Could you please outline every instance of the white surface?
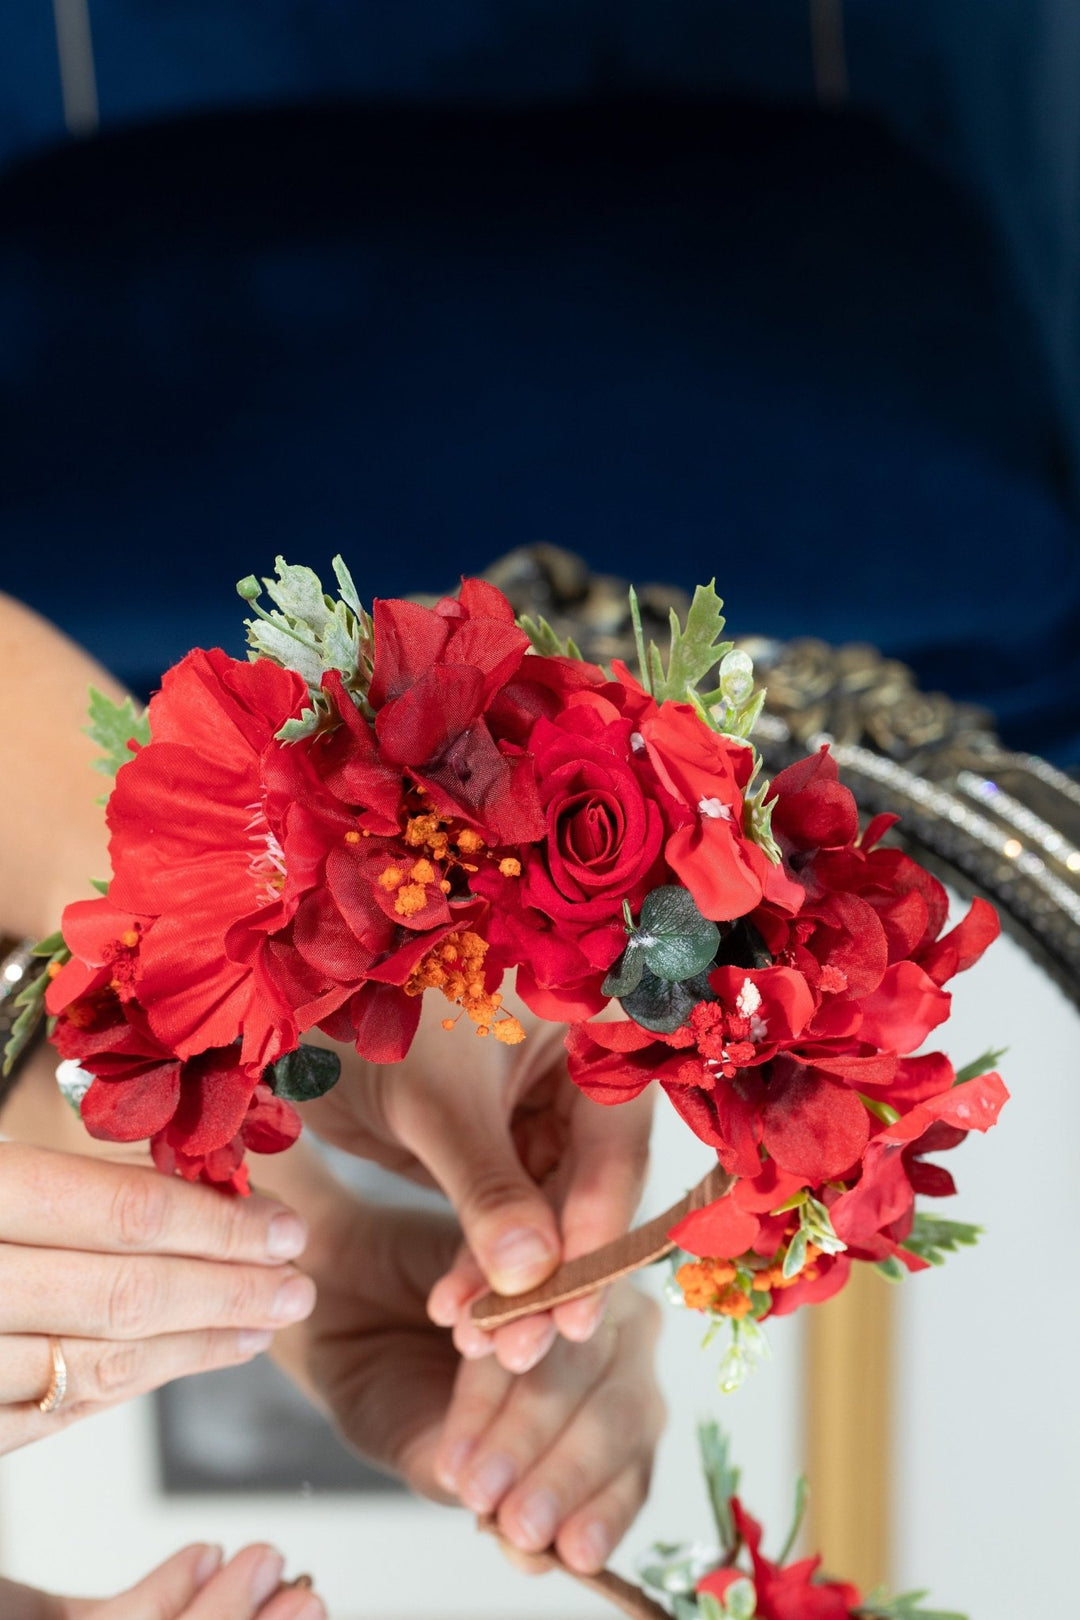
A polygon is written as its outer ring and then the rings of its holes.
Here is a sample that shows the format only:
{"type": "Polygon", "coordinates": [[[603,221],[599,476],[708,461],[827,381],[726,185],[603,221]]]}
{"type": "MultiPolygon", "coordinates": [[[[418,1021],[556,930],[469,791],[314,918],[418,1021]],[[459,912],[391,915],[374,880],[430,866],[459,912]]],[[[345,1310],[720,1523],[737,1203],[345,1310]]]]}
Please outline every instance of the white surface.
{"type": "MultiPolygon", "coordinates": [[[[234,1548],[250,1540],[272,1540],[288,1555],[290,1569],[314,1572],[335,1620],[569,1620],[609,1619],[611,1611],[562,1576],[530,1581],[508,1565],[488,1538],[475,1535],[468,1515],[401,1498],[244,1496],[163,1498],[157,1488],[152,1409],[140,1401],[82,1424],[47,1442],[0,1460],[0,1568],[11,1577],[69,1592],[107,1593],[127,1584],[188,1540],[212,1539],[234,1548]]],[[[714,1388],[719,1349],[701,1352],[702,1319],[666,1305],[660,1377],[672,1415],[648,1506],[615,1563],[631,1574],[634,1556],[654,1540],[709,1535],[709,1519],[696,1460],[694,1428],[698,1418],[719,1415],[735,1434],[745,1469],[746,1500],[776,1526],[785,1524],[797,1461],[798,1429],[797,1398],[798,1323],[783,1321],[770,1330],[775,1357],[737,1397],[722,1397],[714,1388]]],[[[666,1206],[708,1169],[709,1157],[661,1098],[647,1208],[653,1213],[666,1206]]],[[[659,1288],[662,1267],[648,1281],[659,1288]]]]}
{"type": "Polygon", "coordinates": [[[953,982],[954,1012],[947,1030],[947,1047],[958,1066],[992,1047],[1009,1046],[999,1066],[1012,1095],[996,1129],[939,1158],[956,1176],[959,1194],[936,1205],[943,1214],[985,1226],[982,1242],[903,1286],[901,1318],[901,1386],[898,1415],[898,1582],[931,1590],[936,1607],[962,1609],[977,1620],[1010,1620],[1033,1613],[1068,1616],[1077,1614],[1072,1553],[1079,1503],[1080,1409],[1075,1368],[1080,1335],[1080,1288],[1077,1276],[1077,1188],[1080,1181],[1080,1013],[1010,939],[1001,939],[976,968],[953,982]]]}

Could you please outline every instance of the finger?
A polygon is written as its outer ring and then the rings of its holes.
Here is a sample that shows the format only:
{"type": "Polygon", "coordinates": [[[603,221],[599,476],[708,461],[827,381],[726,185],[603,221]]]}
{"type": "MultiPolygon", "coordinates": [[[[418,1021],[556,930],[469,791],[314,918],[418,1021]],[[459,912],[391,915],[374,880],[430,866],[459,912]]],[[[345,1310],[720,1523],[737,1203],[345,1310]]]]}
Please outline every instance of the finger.
{"type": "MultiPolygon", "coordinates": [[[[535,1470],[570,1423],[586,1396],[603,1376],[613,1353],[615,1335],[612,1329],[604,1339],[580,1348],[559,1347],[527,1376],[514,1382],[500,1407],[479,1433],[458,1487],[462,1501],[480,1515],[495,1513],[513,1490],[535,1470]]],[[[549,1540],[522,1548],[531,1551],[550,1544],[549,1540]]]]}
{"type": "Polygon", "coordinates": [[[0,1244],[0,1333],[29,1333],[128,1340],[209,1328],[278,1328],[309,1316],[315,1300],[315,1284],[291,1267],[271,1268],[147,1256],[114,1257],[0,1244]]]}
{"type": "MultiPolygon", "coordinates": [[[[582,1096],[575,1108],[568,1177],[560,1218],[565,1259],[572,1259],[601,1247],[629,1230],[641,1198],[647,1172],[652,1116],[652,1088],[618,1109],[605,1108],[582,1096]]],[[[602,1293],[555,1307],[555,1325],[565,1337],[580,1342],[595,1334],[607,1303],[602,1293]]]]}
{"type": "Polygon", "coordinates": [[[425,1166],[451,1200],[467,1242],[490,1286],[505,1294],[517,1294],[537,1285],[554,1271],[562,1255],[555,1215],[537,1185],[527,1176],[516,1153],[500,1092],[493,1086],[460,1096],[449,1086],[436,1099],[413,1092],[405,1093],[394,1109],[397,1136],[425,1166]]]}
{"type": "Polygon", "coordinates": [[[582,1404],[552,1446],[506,1496],[498,1509],[498,1525],[507,1538],[524,1551],[540,1551],[553,1543],[562,1525],[632,1463],[642,1467],[650,1456],[660,1429],[662,1410],[648,1382],[623,1376],[607,1376],[582,1404]]]}
{"type": "Polygon", "coordinates": [[[284,1561],[278,1550],[266,1545],[254,1545],[242,1550],[209,1580],[185,1612],[183,1620],[257,1620],[278,1592],[283,1579],[284,1561]]]}
{"type": "Polygon", "coordinates": [[[454,1268],[436,1283],[428,1299],[428,1315],[439,1325],[452,1327],[454,1344],[463,1358],[473,1360],[492,1355],[508,1371],[519,1374],[529,1371],[551,1348],[557,1338],[557,1328],[550,1313],[541,1312],[487,1333],[471,1320],[469,1312],[473,1301],[487,1291],[487,1284],[470,1250],[462,1249],[456,1258],[454,1268]]]}
{"type": "Polygon", "coordinates": [[[589,1501],[583,1504],[563,1522],[557,1534],[555,1545],[561,1559],[572,1569],[584,1574],[597,1573],[603,1568],[642,1507],[648,1495],[651,1470],[646,1461],[639,1461],[626,1468],[589,1501]]]}
{"type": "Polygon", "coordinates": [[[98,1620],[178,1620],[187,1614],[188,1606],[220,1566],[223,1554],[220,1547],[197,1545],[183,1549],[152,1572],[134,1588],[104,1603],[81,1602],[70,1606],[73,1620],[78,1620],[83,1613],[98,1620]]]}
{"type": "MultiPolygon", "coordinates": [[[[246,1362],[269,1347],[274,1336],[267,1330],[214,1330],[166,1335],[143,1340],[121,1341],[64,1338],[62,1348],[69,1373],[65,1404],[76,1406],[126,1400],[155,1389],[178,1378],[246,1362]]],[[[0,1338],[0,1406],[41,1400],[52,1377],[52,1357],[48,1338],[13,1335],[0,1338]]]]}
{"type": "Polygon", "coordinates": [[[305,1248],[307,1234],[303,1220],[283,1205],[257,1196],[247,1199],[227,1198],[207,1187],[193,1185],[145,1167],[119,1164],[12,1143],[0,1144],[0,1240],[43,1247],[70,1247],[107,1253],[150,1252],[254,1263],[278,1263],[296,1258],[305,1248]]]}
{"type": "Polygon", "coordinates": [[[435,1476],[444,1488],[455,1495],[479,1440],[498,1412],[512,1387],[513,1378],[492,1360],[478,1363],[465,1363],[460,1366],[447,1407],[433,1464],[435,1476]]]}
{"type": "Polygon", "coordinates": [[[258,1620],[326,1620],[326,1609],[318,1595],[305,1587],[301,1589],[288,1589],[279,1591],[258,1613],[258,1620]]]}

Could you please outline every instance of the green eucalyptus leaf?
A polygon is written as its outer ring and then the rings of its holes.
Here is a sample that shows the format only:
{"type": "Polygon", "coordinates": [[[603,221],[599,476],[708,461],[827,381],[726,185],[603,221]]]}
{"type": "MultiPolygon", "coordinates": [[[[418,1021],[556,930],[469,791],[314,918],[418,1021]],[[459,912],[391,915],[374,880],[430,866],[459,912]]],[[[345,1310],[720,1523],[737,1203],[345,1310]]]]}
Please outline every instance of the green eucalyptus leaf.
{"type": "Polygon", "coordinates": [[[602,995],[619,998],[627,996],[637,989],[641,982],[645,967],[645,952],[632,941],[627,947],[618,963],[611,969],[605,978],[601,987],[602,995]]]}
{"type": "Polygon", "coordinates": [[[290,1102],[301,1103],[312,1101],[326,1094],[339,1081],[342,1065],[337,1054],[320,1047],[302,1044],[294,1051],[278,1059],[267,1072],[267,1079],[277,1097],[290,1102]]]}
{"type": "Polygon", "coordinates": [[[94,761],[94,768],[107,775],[114,776],[118,770],[132,759],[132,752],[128,746],[129,739],[143,746],[150,741],[149,724],[145,711],[137,710],[130,696],[117,703],[91,686],[89,696],[89,722],[83,731],[102,749],[104,757],[94,761]]]}
{"type": "Polygon", "coordinates": [[[632,1019],[644,1028],[656,1033],[671,1033],[686,1023],[695,1005],[704,1000],[716,1000],[706,975],[680,982],[660,978],[646,968],[636,989],[620,999],[622,1007],[632,1019]]]}
{"type": "Polygon", "coordinates": [[[643,902],[639,921],[631,942],[642,949],[646,967],[659,978],[677,982],[691,978],[704,972],[713,961],[720,943],[720,932],[716,924],[702,916],[688,890],[678,885],[664,885],[650,892],[643,902]]]}
{"type": "Polygon", "coordinates": [[[701,1620],[728,1620],[727,1610],[718,1599],[708,1592],[698,1595],[697,1602],[697,1613],[701,1620]]]}

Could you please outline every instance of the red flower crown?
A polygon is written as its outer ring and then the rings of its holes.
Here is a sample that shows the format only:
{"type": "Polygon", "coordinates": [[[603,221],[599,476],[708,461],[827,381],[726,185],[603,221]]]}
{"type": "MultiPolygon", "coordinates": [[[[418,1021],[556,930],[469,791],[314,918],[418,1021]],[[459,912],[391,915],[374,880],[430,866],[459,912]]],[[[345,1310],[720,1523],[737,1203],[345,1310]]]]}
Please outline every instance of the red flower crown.
{"type": "Polygon", "coordinates": [[[654,1080],[717,1159],[726,1192],[683,1218],[669,1236],[687,1254],[676,1275],[687,1303],[736,1325],[732,1379],[754,1344],[755,1322],[834,1295],[857,1259],[917,1271],[976,1230],[915,1214],[915,1196],[952,1193],[952,1177],[925,1157],[992,1125],[1007,1094],[999,1077],[917,1049],[949,1013],[948,979],[974,962],[999,931],[994,910],[982,899],[947,933],[944,888],[902,850],[880,843],[895,817],[879,815],[861,834],[855,803],[825,748],[764,783],[750,737],[760,705],[747,655],[723,640],[719,598],[701,587],[665,658],[639,636],[640,673],[588,664],[541,623],[519,622],[500,591],[478,579],[433,606],[378,600],[368,615],[341,560],[335,601],[308,570],[279,563],[267,613],[254,579],[239,588],[253,607],[250,662],[196,649],[166,674],[144,720],[95,696],[94,731],[120,766],[108,804],[113,874],[106,894],[68,906],[52,954],[47,1002],[65,1082],[93,1136],[149,1143],[160,1169],[246,1192],[245,1152],[285,1149],[301,1130],[293,1102],[317,1095],[337,1079],[337,1058],[300,1040],[315,1028],[379,1064],[405,1059],[428,991],[486,1036],[516,1044],[525,1030],[501,1003],[507,973],[533,1014],[566,1023],[569,1073],[590,1099],[617,1106],[654,1080]]]}

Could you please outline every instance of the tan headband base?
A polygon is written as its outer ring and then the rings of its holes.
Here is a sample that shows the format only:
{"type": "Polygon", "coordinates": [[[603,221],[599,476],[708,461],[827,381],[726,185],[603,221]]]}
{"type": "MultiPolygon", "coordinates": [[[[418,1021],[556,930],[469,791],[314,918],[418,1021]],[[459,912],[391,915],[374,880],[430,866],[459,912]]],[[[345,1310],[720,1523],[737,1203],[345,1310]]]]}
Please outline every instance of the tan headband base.
{"type": "Polygon", "coordinates": [[[490,1291],[474,1303],[471,1314],[474,1322],[488,1332],[512,1322],[596,1292],[618,1279],[666,1257],[676,1247],[667,1234],[683,1217],[723,1196],[733,1184],[734,1178],[716,1167],[679,1202],[654,1219],[593,1252],[562,1264],[546,1282],[522,1295],[506,1296],[490,1291]]]}

